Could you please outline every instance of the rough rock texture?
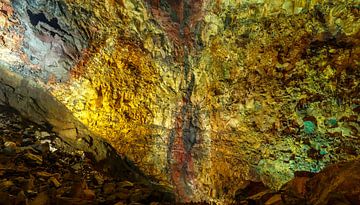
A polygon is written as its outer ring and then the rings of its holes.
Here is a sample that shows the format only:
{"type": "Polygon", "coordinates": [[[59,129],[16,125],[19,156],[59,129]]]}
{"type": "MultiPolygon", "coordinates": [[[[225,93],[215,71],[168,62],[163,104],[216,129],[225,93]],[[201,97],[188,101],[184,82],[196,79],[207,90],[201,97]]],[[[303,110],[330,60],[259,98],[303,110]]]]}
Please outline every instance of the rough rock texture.
{"type": "Polygon", "coordinates": [[[171,187],[178,196],[179,201],[211,201],[221,203],[231,203],[237,190],[245,187],[249,181],[260,181],[274,189],[278,189],[294,176],[295,171],[318,172],[328,164],[356,158],[360,153],[358,116],[360,109],[359,82],[360,32],[359,1],[278,0],[274,1],[244,0],[231,1],[163,0],[105,0],[101,1],[79,0],[48,1],[44,0],[13,1],[1,0],[0,24],[1,34],[0,61],[2,66],[0,80],[0,101],[9,104],[37,121],[50,123],[63,137],[91,143],[92,140],[80,140],[90,132],[105,139],[122,155],[130,159],[146,174],[162,184],[171,187]],[[43,101],[44,95],[52,101],[43,101]]]}
{"type": "Polygon", "coordinates": [[[349,162],[332,165],[326,168],[314,177],[310,179],[307,183],[307,193],[306,197],[309,199],[309,203],[317,205],[322,204],[335,204],[341,202],[345,204],[358,204],[360,201],[360,189],[359,185],[360,181],[359,171],[360,165],[360,160],[354,160],[349,162]]]}
{"type": "Polygon", "coordinates": [[[116,173],[107,172],[94,161],[92,156],[82,150],[78,150],[68,144],[45,127],[30,122],[21,118],[18,113],[8,107],[0,106],[0,205],[13,205],[28,204],[32,205],[75,204],[73,205],[88,204],[104,205],[113,204],[175,204],[175,198],[172,193],[150,183],[146,179],[139,180],[130,169],[119,166],[116,173]]]}
{"type": "Polygon", "coordinates": [[[319,173],[301,172],[295,173],[296,177],[283,186],[280,191],[275,192],[265,187],[263,183],[251,183],[244,189],[238,191],[236,195],[237,203],[245,205],[254,204],[278,205],[323,204],[342,204],[347,205],[354,204],[359,204],[360,200],[360,189],[359,185],[360,181],[359,173],[360,164],[359,160],[352,160],[352,161],[333,164],[327,167],[319,173]]]}
{"type": "Polygon", "coordinates": [[[327,167],[319,173],[310,175],[302,173],[286,184],[282,189],[282,200],[284,204],[358,204],[360,201],[360,188],[358,184],[360,183],[359,170],[360,163],[359,160],[352,160],[352,161],[333,164],[327,167]]]}

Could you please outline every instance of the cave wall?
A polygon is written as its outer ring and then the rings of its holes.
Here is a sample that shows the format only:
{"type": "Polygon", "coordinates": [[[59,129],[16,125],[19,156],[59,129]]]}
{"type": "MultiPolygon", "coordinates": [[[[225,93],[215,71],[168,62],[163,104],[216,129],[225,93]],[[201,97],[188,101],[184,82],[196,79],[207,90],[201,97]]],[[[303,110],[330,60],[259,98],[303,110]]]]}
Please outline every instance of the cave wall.
{"type": "Polygon", "coordinates": [[[36,121],[49,123],[57,130],[67,130],[66,126],[57,122],[69,119],[72,131],[62,133],[63,138],[83,139],[81,132],[89,132],[109,142],[121,156],[125,156],[155,181],[172,188],[181,201],[212,201],[220,203],[230,203],[237,190],[246,186],[249,181],[261,181],[276,190],[293,177],[295,171],[305,171],[318,172],[331,163],[357,158],[360,152],[358,115],[360,106],[359,85],[360,26],[358,1],[354,1],[246,0],[242,1],[150,0],[146,1],[126,0],[105,0],[101,1],[73,0],[54,1],[48,0],[7,1],[1,0],[0,19],[1,24],[0,53],[1,72],[0,83],[0,102],[9,104],[36,121]],[[9,100],[9,84],[15,84],[15,76],[25,79],[29,88],[23,89],[31,101],[24,104],[9,100]],[[30,107],[38,103],[44,112],[40,116],[30,107]]]}

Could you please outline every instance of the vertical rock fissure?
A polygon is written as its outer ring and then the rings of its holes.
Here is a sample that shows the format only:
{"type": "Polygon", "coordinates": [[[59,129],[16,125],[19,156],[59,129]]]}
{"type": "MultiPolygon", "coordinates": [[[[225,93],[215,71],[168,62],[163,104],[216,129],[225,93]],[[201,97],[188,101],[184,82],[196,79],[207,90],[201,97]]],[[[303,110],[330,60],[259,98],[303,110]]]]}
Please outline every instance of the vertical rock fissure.
{"type": "Polygon", "coordinates": [[[170,159],[169,163],[170,167],[172,181],[177,193],[179,201],[187,201],[191,200],[193,180],[194,178],[194,171],[192,155],[193,146],[196,144],[199,131],[197,126],[197,108],[192,104],[191,99],[192,92],[194,84],[194,75],[190,75],[192,76],[182,100],[181,106],[175,120],[175,128],[172,130],[170,138],[170,159]]]}
{"type": "Polygon", "coordinates": [[[174,127],[170,134],[170,138],[168,158],[168,164],[171,175],[171,180],[174,186],[177,195],[178,201],[185,202],[191,201],[193,193],[194,181],[194,175],[193,148],[197,141],[199,130],[197,126],[198,117],[196,113],[198,113],[196,108],[191,101],[191,97],[195,86],[195,76],[193,72],[189,61],[190,53],[187,44],[188,44],[189,34],[184,31],[188,25],[188,21],[191,14],[190,13],[189,6],[191,2],[188,0],[178,2],[179,7],[177,10],[180,24],[179,29],[179,37],[183,43],[181,46],[182,68],[183,73],[182,94],[183,97],[178,110],[176,114],[174,127]]]}

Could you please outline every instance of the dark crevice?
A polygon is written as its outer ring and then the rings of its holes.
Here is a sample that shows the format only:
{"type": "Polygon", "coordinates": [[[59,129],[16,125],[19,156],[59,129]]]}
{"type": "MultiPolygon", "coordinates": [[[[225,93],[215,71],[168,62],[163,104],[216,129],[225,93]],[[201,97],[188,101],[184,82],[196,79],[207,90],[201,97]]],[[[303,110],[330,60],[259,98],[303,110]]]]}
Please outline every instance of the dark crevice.
{"type": "MultiPolygon", "coordinates": [[[[67,34],[69,34],[65,31],[64,31],[58,23],[58,19],[57,18],[53,18],[50,20],[47,19],[44,13],[38,13],[36,14],[29,10],[27,10],[28,15],[31,23],[34,27],[38,25],[40,21],[50,26],[56,30],[63,32],[67,34]]],[[[50,33],[53,37],[55,34],[55,32],[51,31],[50,30],[50,33]]]]}

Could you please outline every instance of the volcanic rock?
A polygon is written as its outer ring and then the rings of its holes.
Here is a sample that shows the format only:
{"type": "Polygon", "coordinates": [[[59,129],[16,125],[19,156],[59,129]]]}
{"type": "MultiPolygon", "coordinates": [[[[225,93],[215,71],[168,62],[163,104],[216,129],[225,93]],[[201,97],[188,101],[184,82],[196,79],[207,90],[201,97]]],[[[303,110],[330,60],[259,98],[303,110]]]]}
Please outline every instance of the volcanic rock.
{"type": "MultiPolygon", "coordinates": [[[[317,173],[332,164],[356,159],[360,152],[359,138],[360,128],[358,116],[360,104],[359,88],[360,36],[359,6],[357,1],[337,0],[328,1],[278,0],[207,1],[203,0],[97,0],[0,0],[0,103],[15,108],[21,115],[38,124],[52,129],[33,131],[30,137],[51,138],[57,134],[57,148],[70,153],[83,152],[80,157],[91,158],[100,163],[102,168],[126,176],[130,173],[139,178],[150,179],[175,193],[179,202],[206,202],[229,204],[235,200],[236,191],[245,187],[249,181],[260,182],[275,191],[294,178],[297,171],[317,173]]],[[[23,133],[15,126],[8,125],[5,120],[0,123],[2,135],[20,147],[23,133]]],[[[27,149],[25,155],[32,166],[42,166],[53,154],[41,154],[27,149]]],[[[17,156],[13,149],[1,147],[1,153],[5,152],[9,158],[17,156]]],[[[73,200],[61,195],[63,203],[80,203],[78,198],[73,200]]],[[[70,155],[61,160],[74,166],[70,155]]],[[[87,167],[76,166],[79,174],[87,167]]],[[[63,163],[59,162],[55,169],[61,168],[63,163]]]]}

